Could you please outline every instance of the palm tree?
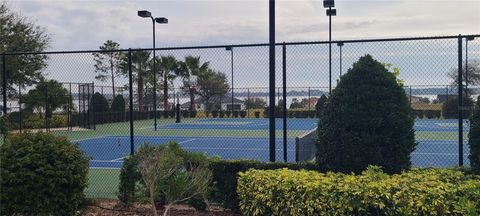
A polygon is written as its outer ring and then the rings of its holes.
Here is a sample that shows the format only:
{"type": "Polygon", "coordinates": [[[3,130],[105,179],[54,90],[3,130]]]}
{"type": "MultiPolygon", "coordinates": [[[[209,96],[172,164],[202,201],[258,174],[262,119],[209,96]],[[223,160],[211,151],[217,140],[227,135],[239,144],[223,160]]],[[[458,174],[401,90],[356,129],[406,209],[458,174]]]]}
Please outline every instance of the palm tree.
{"type": "Polygon", "coordinates": [[[164,84],[163,82],[164,95],[163,99],[164,103],[164,110],[167,111],[168,109],[168,82],[172,83],[173,81],[176,77],[176,72],[178,69],[178,63],[175,57],[171,55],[167,55],[169,56],[161,56],[159,66],[161,75],[163,79],[164,84]]]}
{"type": "Polygon", "coordinates": [[[189,92],[190,98],[190,111],[194,111],[195,109],[195,91],[192,87],[191,84],[190,79],[192,75],[197,76],[208,71],[209,67],[209,62],[206,62],[202,64],[200,62],[200,57],[196,57],[189,55],[190,56],[186,56],[184,61],[180,62],[179,61],[179,66],[177,71],[177,75],[182,77],[184,90],[189,92]]]}
{"type": "Polygon", "coordinates": [[[134,74],[134,78],[137,82],[137,89],[138,99],[139,111],[142,112],[144,111],[144,81],[146,74],[150,67],[150,52],[146,51],[136,51],[132,52],[132,69],[134,74]]]}

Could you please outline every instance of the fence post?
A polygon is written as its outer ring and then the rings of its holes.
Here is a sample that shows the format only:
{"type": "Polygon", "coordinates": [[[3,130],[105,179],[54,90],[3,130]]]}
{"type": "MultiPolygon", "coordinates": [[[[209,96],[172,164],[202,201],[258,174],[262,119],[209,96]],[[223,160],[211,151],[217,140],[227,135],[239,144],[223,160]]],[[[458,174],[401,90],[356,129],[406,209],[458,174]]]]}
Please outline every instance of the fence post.
{"type": "Polygon", "coordinates": [[[2,58],[2,85],[3,103],[3,114],[6,115],[7,113],[7,85],[6,78],[7,80],[6,71],[6,55],[7,54],[3,53],[2,58]]]}
{"type": "Polygon", "coordinates": [[[68,130],[72,131],[71,120],[71,114],[72,98],[71,87],[71,83],[69,83],[69,97],[67,118],[67,126],[68,130]]]}
{"type": "Polygon", "coordinates": [[[462,64],[462,39],[463,39],[461,35],[459,35],[458,40],[458,110],[459,140],[458,152],[459,154],[459,166],[463,166],[463,95],[462,64]]]}
{"type": "Polygon", "coordinates": [[[276,50],[275,41],[275,0],[269,0],[269,105],[270,103],[269,110],[269,160],[274,163],[276,151],[275,146],[276,137],[275,132],[276,134],[275,119],[275,48],[276,50]]]}
{"type": "Polygon", "coordinates": [[[129,49],[128,54],[128,66],[129,86],[129,103],[130,101],[129,108],[129,114],[130,132],[130,155],[134,155],[134,133],[133,114],[133,90],[132,71],[132,53],[131,49],[129,49]]]}
{"type": "Polygon", "coordinates": [[[46,133],[49,129],[48,118],[48,102],[49,104],[48,99],[48,82],[45,82],[45,117],[44,115],[45,121],[44,120],[45,126],[45,131],[46,133]]]}
{"type": "Polygon", "coordinates": [[[247,92],[247,118],[250,118],[249,114],[250,106],[250,101],[251,103],[250,98],[250,90],[248,87],[247,92]]]}
{"type": "MultiPolygon", "coordinates": [[[[95,86],[93,81],[92,83],[92,109],[91,107],[92,111],[92,119],[93,129],[96,130],[96,125],[95,120],[96,122],[95,110],[94,105],[95,107],[95,98],[94,100],[95,94],[95,86]]],[[[102,94],[103,97],[103,92],[102,94]]],[[[103,87],[102,90],[103,91],[103,87]]]]}
{"type": "Polygon", "coordinates": [[[309,114],[307,115],[310,115],[311,107],[310,100],[311,102],[311,89],[312,88],[308,87],[308,108],[309,114]]]}
{"type": "Polygon", "coordinates": [[[287,101],[286,103],[287,97],[287,89],[286,84],[287,86],[286,79],[286,45],[284,41],[282,48],[282,62],[283,66],[282,70],[283,74],[283,100],[282,104],[283,108],[283,152],[284,162],[287,162],[288,158],[287,157],[287,101]]]}
{"type": "Polygon", "coordinates": [[[21,86],[19,83],[19,100],[18,104],[19,108],[19,130],[21,134],[23,128],[22,121],[22,112],[21,99],[22,95],[21,90],[21,86]]]}

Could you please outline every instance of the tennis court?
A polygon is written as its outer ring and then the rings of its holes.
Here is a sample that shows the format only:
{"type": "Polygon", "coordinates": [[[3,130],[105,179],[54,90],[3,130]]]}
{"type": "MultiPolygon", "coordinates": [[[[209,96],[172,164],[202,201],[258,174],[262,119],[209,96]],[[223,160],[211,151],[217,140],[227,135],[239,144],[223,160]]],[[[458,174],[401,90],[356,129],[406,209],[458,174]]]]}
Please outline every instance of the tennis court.
{"type": "MultiPolygon", "coordinates": [[[[218,156],[225,160],[238,159],[250,159],[268,161],[269,157],[269,138],[265,135],[268,130],[268,119],[199,119],[178,123],[165,123],[158,126],[157,131],[153,131],[153,126],[141,127],[138,131],[148,131],[147,135],[138,134],[134,138],[135,150],[145,143],[153,145],[160,145],[173,141],[178,143],[186,150],[197,152],[202,152],[209,156],[218,156]],[[230,131],[235,130],[240,131],[230,136],[199,136],[191,135],[204,131],[221,131],[224,130],[230,131]],[[261,132],[260,133],[241,136],[237,135],[246,130],[261,132]],[[176,131],[178,135],[172,136],[162,135],[167,131],[176,131]],[[159,133],[158,137],[153,133],[159,133]]],[[[458,162],[458,149],[457,120],[417,120],[415,124],[417,135],[418,147],[412,155],[412,165],[423,167],[429,166],[440,167],[455,166],[458,162]],[[428,139],[429,135],[433,136],[437,134],[436,139],[428,139]],[[418,138],[419,135],[428,138],[424,139],[418,138]]],[[[107,135],[75,140],[91,159],[91,167],[100,168],[120,168],[124,158],[130,153],[130,137],[123,135],[107,135]]],[[[304,134],[315,129],[317,125],[317,119],[288,119],[287,127],[289,131],[295,131],[299,134],[304,134]]],[[[276,125],[277,129],[276,154],[279,161],[283,160],[282,119],[277,119],[276,125]]],[[[289,162],[294,162],[296,150],[295,140],[296,136],[288,136],[287,143],[287,157],[289,162]]],[[[465,141],[464,146],[466,159],[468,152],[468,146],[465,141]]],[[[465,131],[468,132],[468,122],[465,122],[465,131]]],[[[224,135],[227,133],[218,133],[224,135]]]]}

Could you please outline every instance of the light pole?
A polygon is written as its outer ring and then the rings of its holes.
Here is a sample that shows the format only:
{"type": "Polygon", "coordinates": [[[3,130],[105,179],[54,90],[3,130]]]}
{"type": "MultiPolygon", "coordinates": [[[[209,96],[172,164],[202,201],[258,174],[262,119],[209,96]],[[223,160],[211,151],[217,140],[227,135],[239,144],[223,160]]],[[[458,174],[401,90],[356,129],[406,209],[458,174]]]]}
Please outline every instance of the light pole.
{"type": "Polygon", "coordinates": [[[137,12],[138,16],[142,17],[143,18],[151,18],[152,22],[153,30],[153,93],[154,113],[154,129],[156,132],[157,128],[157,104],[156,97],[157,99],[156,91],[157,93],[156,86],[156,56],[155,47],[156,49],[155,40],[155,23],[163,24],[167,24],[168,23],[168,19],[163,17],[158,17],[154,18],[149,11],[145,10],[143,10],[137,12]]]}
{"type": "Polygon", "coordinates": [[[233,47],[229,46],[228,47],[227,45],[226,50],[231,52],[231,75],[232,91],[231,96],[232,94],[231,98],[232,96],[231,103],[231,109],[232,115],[233,117],[234,107],[234,76],[233,59],[233,47]]]}
{"type": "Polygon", "coordinates": [[[326,14],[329,18],[329,94],[331,94],[332,88],[332,70],[331,64],[332,66],[331,54],[332,50],[331,39],[331,28],[332,16],[336,16],[336,9],[332,9],[332,7],[336,7],[335,6],[334,0],[324,0],[323,3],[324,8],[329,8],[326,10],[326,14]]]}
{"type": "Polygon", "coordinates": [[[342,48],[344,44],[343,42],[338,42],[337,45],[339,46],[340,50],[340,79],[342,75],[342,48]]]}
{"type": "Polygon", "coordinates": [[[465,80],[466,84],[465,86],[466,90],[465,92],[467,99],[468,97],[468,42],[471,41],[472,41],[476,38],[472,36],[468,36],[467,38],[466,36],[466,45],[465,49],[466,51],[465,62],[466,60],[465,67],[465,80]]]}

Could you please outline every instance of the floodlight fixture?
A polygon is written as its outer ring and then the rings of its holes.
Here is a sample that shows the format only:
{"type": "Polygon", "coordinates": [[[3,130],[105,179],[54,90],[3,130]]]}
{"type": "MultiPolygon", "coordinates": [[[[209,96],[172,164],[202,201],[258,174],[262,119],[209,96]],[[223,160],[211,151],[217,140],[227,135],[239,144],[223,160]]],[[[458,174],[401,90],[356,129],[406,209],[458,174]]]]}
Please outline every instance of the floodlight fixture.
{"type": "Polygon", "coordinates": [[[227,46],[224,48],[228,51],[231,51],[232,50],[232,46],[227,46]]]}
{"type": "Polygon", "coordinates": [[[152,13],[146,10],[142,10],[137,12],[138,16],[145,18],[149,18],[152,17],[151,14],[152,13]]]}
{"type": "Polygon", "coordinates": [[[155,22],[159,23],[160,24],[168,24],[168,19],[164,17],[157,17],[156,19],[155,17],[155,22]]]}
{"type": "Polygon", "coordinates": [[[476,38],[473,36],[467,36],[466,39],[468,41],[472,41],[476,38]]]}
{"type": "Polygon", "coordinates": [[[337,15],[336,10],[337,9],[327,9],[326,11],[326,15],[329,16],[336,16],[337,15]]]}
{"type": "Polygon", "coordinates": [[[344,42],[338,42],[337,45],[338,46],[340,47],[344,45],[344,42]]]}
{"type": "Polygon", "coordinates": [[[323,3],[324,8],[328,8],[335,7],[335,5],[334,0],[324,0],[323,3]]]}

